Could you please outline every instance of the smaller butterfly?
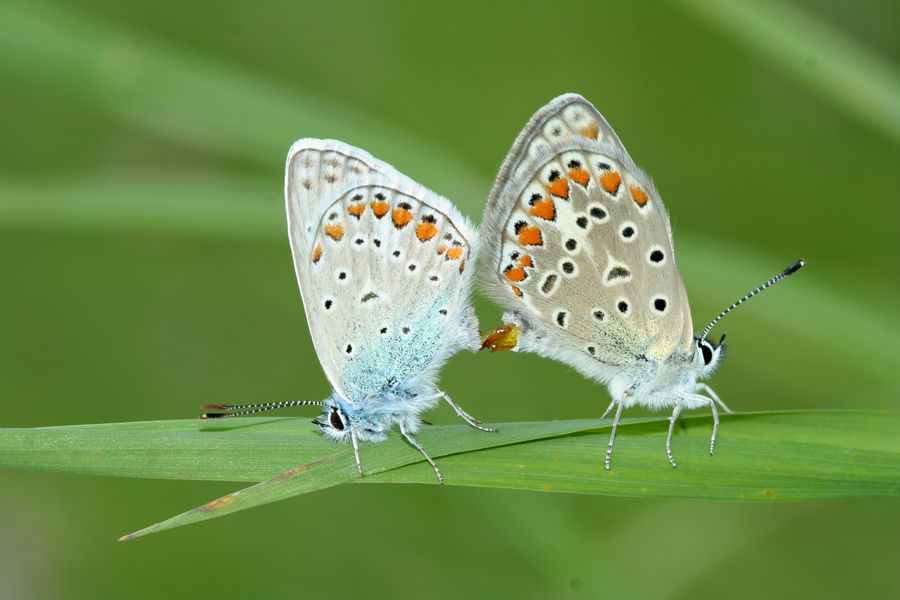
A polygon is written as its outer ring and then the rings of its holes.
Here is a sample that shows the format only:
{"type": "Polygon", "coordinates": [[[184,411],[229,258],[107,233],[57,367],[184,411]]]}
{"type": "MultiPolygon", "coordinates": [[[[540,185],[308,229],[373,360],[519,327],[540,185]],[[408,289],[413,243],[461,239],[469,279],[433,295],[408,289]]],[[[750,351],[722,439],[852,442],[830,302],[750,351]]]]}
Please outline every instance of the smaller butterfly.
{"type": "Polygon", "coordinates": [[[358,441],[381,441],[393,426],[430,462],[440,483],[444,480],[438,467],[414,436],[422,422],[419,415],[443,398],[467,424],[484,431],[495,431],[471,416],[434,384],[439,370],[449,357],[461,349],[478,350],[480,343],[477,319],[469,302],[473,271],[466,266],[476,254],[476,229],[446,200],[364,151],[335,140],[301,139],[292,146],[287,157],[285,188],[288,229],[295,269],[314,347],[334,393],[324,401],[292,401],[244,405],[205,405],[203,418],[233,417],[289,406],[311,405],[324,407],[323,414],[313,422],[331,439],[352,442],[358,472],[362,473],[358,441]]]}
{"type": "Polygon", "coordinates": [[[532,352],[569,364],[588,377],[607,385],[612,399],[602,418],[616,408],[604,467],[610,468],[612,449],[623,408],[639,405],[652,409],[672,408],[666,444],[667,458],[673,467],[677,466],[670,447],[675,423],[684,408],[710,407],[714,423],[709,449],[713,454],[719,425],[717,405],[730,412],[712,389],[700,380],[708,378],[722,361],[725,335],[716,345],[705,339],[715,324],[732,309],[805,265],[800,259],[718,315],[699,335],[694,336],[687,294],[675,261],[670,223],[658,191],[630,157],[617,135],[596,108],[580,95],[565,94],[549,102],[529,120],[503,162],[489,196],[481,226],[486,249],[481,271],[486,288],[508,310],[502,317],[507,326],[486,335],[482,347],[532,352]]]}

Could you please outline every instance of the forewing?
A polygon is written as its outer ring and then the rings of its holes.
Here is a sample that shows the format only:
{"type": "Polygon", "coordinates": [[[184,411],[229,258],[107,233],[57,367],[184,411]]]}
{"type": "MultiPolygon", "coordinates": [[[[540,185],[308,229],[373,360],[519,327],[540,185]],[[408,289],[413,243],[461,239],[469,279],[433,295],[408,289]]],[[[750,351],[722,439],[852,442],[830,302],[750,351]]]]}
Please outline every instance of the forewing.
{"type": "Polygon", "coordinates": [[[488,261],[483,267],[488,288],[501,303],[513,310],[534,330],[544,348],[529,348],[558,357],[583,369],[587,358],[601,366],[625,366],[641,360],[661,361],[690,343],[692,332],[686,294],[675,263],[669,221],[658,192],[647,177],[634,164],[603,117],[580,96],[568,95],[556,99],[536,114],[525,128],[505,161],[491,194],[484,222],[488,261]]]}
{"type": "MultiPolygon", "coordinates": [[[[472,271],[466,267],[475,243],[475,231],[450,202],[355,148],[345,147],[343,154],[351,168],[361,155],[371,160],[358,162],[362,172],[351,171],[343,186],[324,187],[315,200],[320,208],[314,224],[308,231],[300,221],[298,235],[292,237],[294,258],[311,332],[320,361],[333,386],[346,400],[355,401],[378,396],[383,390],[401,388],[420,377],[432,376],[448,356],[463,347],[477,347],[477,323],[468,304],[472,271]]],[[[292,213],[288,194],[290,228],[304,215],[301,207],[292,213]]]]}

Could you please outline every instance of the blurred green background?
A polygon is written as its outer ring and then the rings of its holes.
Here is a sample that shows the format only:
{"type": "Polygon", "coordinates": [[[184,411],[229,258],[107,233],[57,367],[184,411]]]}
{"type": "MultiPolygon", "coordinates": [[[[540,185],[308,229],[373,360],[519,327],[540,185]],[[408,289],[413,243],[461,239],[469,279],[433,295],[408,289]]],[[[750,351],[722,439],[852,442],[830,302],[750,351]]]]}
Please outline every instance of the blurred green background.
{"type": "MultiPolygon", "coordinates": [[[[671,212],[677,248],[697,324],[800,255],[810,268],[726,320],[731,352],[712,385],[734,409],[898,408],[898,191],[900,10],[895,2],[625,2],[409,3],[67,2],[6,1],[0,4],[0,397],[0,427],[193,417],[202,402],[234,403],[324,397],[329,389],[313,355],[291,265],[282,209],[283,160],[291,141],[304,136],[334,137],[361,146],[446,196],[476,220],[498,165],[530,113],[561,92],[580,91],[605,113],[638,163],[653,176],[671,212]]],[[[121,479],[0,471],[0,598],[390,597],[653,598],[899,596],[897,503],[887,499],[773,505],[611,498],[436,487],[344,486],[126,544],[114,538],[235,489],[241,485],[121,479]]],[[[456,356],[444,370],[443,386],[470,411],[488,421],[596,417],[607,404],[606,391],[552,361],[507,353],[456,356]],[[519,386],[511,390],[497,374],[514,372],[519,386]]],[[[482,299],[477,305],[484,329],[496,324],[500,311],[482,299]]],[[[437,423],[456,422],[443,406],[428,417],[437,423]]]]}

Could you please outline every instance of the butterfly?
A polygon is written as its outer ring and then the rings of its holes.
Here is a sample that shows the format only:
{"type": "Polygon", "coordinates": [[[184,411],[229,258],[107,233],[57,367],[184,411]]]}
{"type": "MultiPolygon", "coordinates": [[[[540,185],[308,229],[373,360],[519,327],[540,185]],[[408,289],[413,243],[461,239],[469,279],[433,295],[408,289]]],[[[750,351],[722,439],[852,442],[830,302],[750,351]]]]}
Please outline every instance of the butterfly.
{"type": "Polygon", "coordinates": [[[363,474],[358,441],[381,441],[395,424],[404,438],[430,462],[440,483],[444,482],[439,467],[414,437],[422,422],[420,415],[443,398],[467,424],[484,431],[494,431],[467,413],[435,384],[439,370],[449,357],[461,349],[479,350],[478,324],[470,299],[477,243],[476,230],[452,203],[360,149],[335,140],[301,139],[292,145],[286,161],[285,196],[289,237],[295,270],[314,347],[333,392],[325,401],[292,401],[245,405],[206,405],[204,419],[244,415],[280,407],[308,405],[322,406],[323,413],[314,422],[326,437],[342,442],[351,441],[358,470],[363,474]]]}
{"type": "Polygon", "coordinates": [[[719,421],[717,405],[731,412],[709,385],[702,382],[719,367],[725,352],[724,337],[716,344],[705,339],[714,325],[730,310],[805,265],[801,259],[732,305],[695,337],[686,289],[676,264],[670,223],[659,193],[647,175],[637,167],[617,135],[596,108],[579,94],[567,94],[557,97],[533,115],[515,141],[500,168],[487,202],[482,223],[483,256],[481,275],[486,291],[508,310],[502,317],[506,325],[485,336],[483,347],[531,352],[568,364],[587,377],[607,386],[612,400],[602,417],[616,409],[604,463],[609,470],[616,431],[623,409],[638,405],[651,409],[672,408],[665,451],[672,467],[677,466],[670,447],[674,425],[683,409],[709,407],[714,420],[709,452],[714,453],[719,421]]]}

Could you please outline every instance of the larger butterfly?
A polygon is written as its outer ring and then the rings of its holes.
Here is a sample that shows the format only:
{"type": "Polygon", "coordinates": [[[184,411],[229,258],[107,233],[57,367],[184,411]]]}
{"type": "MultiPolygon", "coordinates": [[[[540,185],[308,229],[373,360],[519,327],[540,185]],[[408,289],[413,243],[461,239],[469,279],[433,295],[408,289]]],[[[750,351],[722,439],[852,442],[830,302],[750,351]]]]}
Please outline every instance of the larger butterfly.
{"type": "Polygon", "coordinates": [[[334,392],[324,401],[293,401],[251,405],[206,405],[206,418],[242,415],[285,406],[322,405],[323,413],[315,422],[327,437],[352,443],[358,469],[362,473],[358,441],[382,441],[393,426],[430,462],[441,484],[444,480],[437,465],[414,437],[422,421],[419,415],[444,398],[464,421],[481,430],[493,431],[468,414],[434,383],[441,365],[460,349],[479,349],[478,324],[470,300],[473,268],[466,268],[476,252],[476,228],[448,201],[362,150],[334,140],[302,139],[292,145],[286,163],[285,194],[289,236],[296,274],[315,350],[334,392]]]}
{"type": "Polygon", "coordinates": [[[728,410],[713,390],[701,380],[710,376],[724,357],[724,335],[717,345],[705,339],[713,325],[732,308],[801,267],[804,262],[798,261],[721,313],[700,335],[694,335],[687,294],[675,261],[670,223],[658,191],[628,154],[619,138],[595,107],[578,94],[565,94],[551,101],[529,120],[503,162],[489,196],[481,228],[485,246],[482,273],[486,288],[508,311],[502,316],[507,326],[487,335],[484,346],[532,352],[570,364],[584,375],[608,386],[612,400],[603,416],[616,409],[604,465],[609,470],[616,429],[624,409],[638,404],[651,409],[673,408],[665,449],[672,467],[677,466],[670,447],[674,424],[684,408],[710,407],[714,421],[709,453],[714,451],[719,422],[717,404],[728,410]]]}

